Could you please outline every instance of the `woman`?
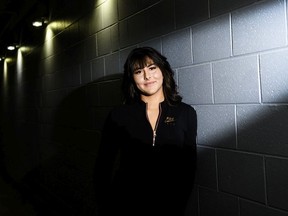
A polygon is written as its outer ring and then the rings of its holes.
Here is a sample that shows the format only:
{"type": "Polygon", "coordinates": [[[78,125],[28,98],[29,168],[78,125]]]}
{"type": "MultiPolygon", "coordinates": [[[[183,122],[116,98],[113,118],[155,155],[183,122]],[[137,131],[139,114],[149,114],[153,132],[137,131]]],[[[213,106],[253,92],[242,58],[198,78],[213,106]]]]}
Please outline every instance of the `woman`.
{"type": "Polygon", "coordinates": [[[182,102],[182,98],[178,93],[172,70],[166,58],[156,50],[150,47],[143,47],[132,50],[127,59],[124,66],[123,84],[124,104],[112,110],[108,117],[103,129],[101,145],[97,165],[101,171],[97,177],[97,187],[102,188],[98,191],[101,215],[161,216],[180,216],[184,214],[187,201],[192,190],[196,163],[196,143],[197,121],[195,110],[190,106],[182,102]]]}

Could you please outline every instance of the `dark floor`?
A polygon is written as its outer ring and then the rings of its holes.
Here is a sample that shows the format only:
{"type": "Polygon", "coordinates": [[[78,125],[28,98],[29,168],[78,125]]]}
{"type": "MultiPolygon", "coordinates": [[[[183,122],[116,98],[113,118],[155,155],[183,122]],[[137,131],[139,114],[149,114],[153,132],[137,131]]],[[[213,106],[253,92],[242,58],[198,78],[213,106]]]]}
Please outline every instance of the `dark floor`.
{"type": "Polygon", "coordinates": [[[23,199],[20,192],[15,189],[12,185],[8,183],[0,176],[0,216],[34,216],[38,215],[33,205],[28,201],[23,199]]]}
{"type": "Polygon", "coordinates": [[[24,188],[10,181],[8,177],[4,176],[4,178],[0,176],[0,216],[92,216],[96,215],[95,208],[88,209],[84,209],[84,210],[77,205],[72,207],[68,207],[67,205],[62,202],[61,203],[51,197],[44,192],[38,187],[34,184],[32,190],[27,188],[29,187],[24,188]]]}

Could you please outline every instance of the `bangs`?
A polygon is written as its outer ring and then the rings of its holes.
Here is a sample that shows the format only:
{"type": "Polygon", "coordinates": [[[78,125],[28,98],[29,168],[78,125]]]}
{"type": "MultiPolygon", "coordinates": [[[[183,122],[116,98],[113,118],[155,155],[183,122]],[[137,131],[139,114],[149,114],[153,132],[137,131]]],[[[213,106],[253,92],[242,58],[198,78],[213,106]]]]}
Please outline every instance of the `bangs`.
{"type": "Polygon", "coordinates": [[[140,58],[140,55],[137,59],[136,57],[132,63],[132,71],[134,71],[138,69],[141,69],[145,67],[150,65],[155,64],[153,60],[148,56],[141,56],[140,58]]]}

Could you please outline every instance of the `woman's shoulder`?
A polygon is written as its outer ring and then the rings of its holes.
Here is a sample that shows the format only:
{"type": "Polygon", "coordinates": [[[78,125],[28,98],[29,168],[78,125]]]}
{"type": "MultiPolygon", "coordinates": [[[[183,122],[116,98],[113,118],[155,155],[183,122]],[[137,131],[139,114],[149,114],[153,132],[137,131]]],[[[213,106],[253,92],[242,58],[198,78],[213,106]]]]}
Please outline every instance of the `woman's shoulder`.
{"type": "Polygon", "coordinates": [[[197,124],[197,114],[195,108],[193,106],[183,102],[181,102],[180,104],[179,102],[179,107],[180,107],[178,111],[178,113],[180,113],[182,119],[186,119],[188,122],[197,124]]]}
{"type": "Polygon", "coordinates": [[[178,109],[183,110],[184,110],[192,112],[196,112],[193,106],[181,101],[181,102],[178,103],[176,107],[178,107],[178,109]]]}

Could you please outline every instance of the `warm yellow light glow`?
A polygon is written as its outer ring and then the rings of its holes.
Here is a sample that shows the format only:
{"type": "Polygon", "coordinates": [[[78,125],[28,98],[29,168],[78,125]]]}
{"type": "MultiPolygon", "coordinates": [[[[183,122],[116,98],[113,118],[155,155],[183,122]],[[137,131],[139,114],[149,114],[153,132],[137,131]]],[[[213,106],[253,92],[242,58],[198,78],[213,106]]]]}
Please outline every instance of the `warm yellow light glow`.
{"type": "Polygon", "coordinates": [[[47,57],[53,54],[54,48],[53,42],[54,34],[53,30],[49,27],[51,26],[49,24],[48,27],[46,29],[45,41],[44,46],[44,57],[47,57]]]}
{"type": "Polygon", "coordinates": [[[95,3],[96,7],[97,6],[104,3],[106,0],[96,0],[95,3]]]}
{"type": "Polygon", "coordinates": [[[103,0],[103,13],[104,17],[106,15],[110,16],[108,15],[112,15],[110,13],[112,12],[112,8],[113,4],[111,0],[108,0],[104,2],[103,0]]]}
{"type": "Polygon", "coordinates": [[[103,27],[106,27],[112,24],[111,21],[111,20],[115,20],[116,21],[118,15],[116,14],[117,12],[116,8],[115,3],[113,0],[107,0],[100,6],[102,9],[102,18],[103,22],[102,23],[103,27]],[[109,22],[107,22],[108,20],[109,22]]]}
{"type": "Polygon", "coordinates": [[[23,57],[22,53],[20,49],[18,49],[17,56],[17,65],[16,63],[17,69],[17,81],[20,82],[21,80],[23,69],[23,57]]]}
{"type": "Polygon", "coordinates": [[[6,59],[5,58],[3,65],[3,92],[4,96],[7,96],[8,88],[8,68],[6,59]]]}
{"type": "Polygon", "coordinates": [[[31,52],[33,48],[31,47],[26,46],[22,46],[18,49],[20,49],[22,53],[27,53],[31,52]]]}
{"type": "Polygon", "coordinates": [[[63,20],[61,21],[54,21],[49,24],[48,27],[49,28],[54,31],[61,31],[68,27],[70,25],[71,25],[72,22],[67,21],[63,21],[63,20]]]}
{"type": "Polygon", "coordinates": [[[46,30],[45,41],[51,40],[54,36],[53,30],[49,27],[51,26],[48,26],[46,30]]]}
{"type": "Polygon", "coordinates": [[[9,57],[7,58],[5,58],[5,62],[7,63],[11,63],[15,60],[13,58],[9,57]]]}
{"type": "Polygon", "coordinates": [[[60,22],[53,22],[49,24],[48,27],[48,28],[56,30],[63,29],[63,24],[62,26],[60,22]]]}

